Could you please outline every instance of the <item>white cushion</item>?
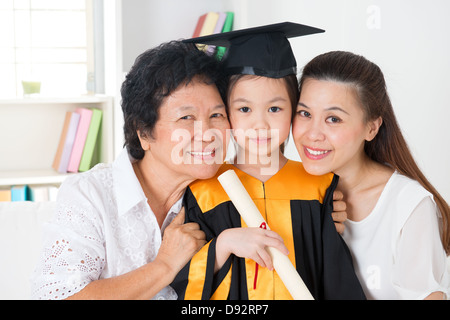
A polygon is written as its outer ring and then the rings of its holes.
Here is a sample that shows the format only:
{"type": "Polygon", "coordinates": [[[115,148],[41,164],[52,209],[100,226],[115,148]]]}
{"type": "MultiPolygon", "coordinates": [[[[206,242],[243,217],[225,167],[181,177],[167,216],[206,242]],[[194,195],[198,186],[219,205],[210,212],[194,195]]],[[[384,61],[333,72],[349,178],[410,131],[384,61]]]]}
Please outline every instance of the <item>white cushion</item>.
{"type": "Polygon", "coordinates": [[[41,232],[42,224],[52,218],[55,208],[56,202],[0,202],[0,299],[30,299],[30,283],[29,279],[35,267],[37,260],[40,255],[42,243],[41,232]]]}

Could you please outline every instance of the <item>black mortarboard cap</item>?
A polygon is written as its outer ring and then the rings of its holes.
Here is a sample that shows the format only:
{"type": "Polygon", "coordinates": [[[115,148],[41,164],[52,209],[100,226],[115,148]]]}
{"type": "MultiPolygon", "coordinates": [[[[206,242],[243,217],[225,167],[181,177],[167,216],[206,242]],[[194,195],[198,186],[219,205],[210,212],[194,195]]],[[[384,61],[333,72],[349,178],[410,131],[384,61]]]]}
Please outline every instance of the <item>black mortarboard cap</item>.
{"type": "Polygon", "coordinates": [[[324,32],[324,30],[300,24],[289,22],[280,23],[257,27],[244,29],[184,40],[184,42],[227,47],[228,49],[223,59],[224,66],[228,74],[247,74],[256,75],[274,78],[280,78],[292,74],[296,74],[296,61],[289,42],[288,38],[295,37],[324,32]]]}

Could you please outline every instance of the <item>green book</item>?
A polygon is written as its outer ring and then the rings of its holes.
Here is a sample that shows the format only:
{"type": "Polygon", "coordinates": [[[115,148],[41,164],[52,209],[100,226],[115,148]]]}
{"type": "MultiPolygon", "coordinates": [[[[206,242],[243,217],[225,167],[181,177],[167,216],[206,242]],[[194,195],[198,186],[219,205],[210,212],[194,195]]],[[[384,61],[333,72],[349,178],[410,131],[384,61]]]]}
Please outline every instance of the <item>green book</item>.
{"type": "Polygon", "coordinates": [[[79,169],[77,169],[81,172],[87,171],[92,167],[93,163],[94,152],[96,148],[98,138],[100,130],[102,117],[102,111],[98,109],[92,109],[93,112],[90,125],[88,131],[85,144],[80,162],[79,169]]]}
{"type": "MultiPolygon", "coordinates": [[[[227,17],[226,17],[222,31],[222,33],[232,31],[233,28],[234,14],[233,12],[226,12],[227,17]]],[[[223,47],[217,47],[216,55],[216,59],[221,60],[226,51],[227,48],[223,47]]]]}

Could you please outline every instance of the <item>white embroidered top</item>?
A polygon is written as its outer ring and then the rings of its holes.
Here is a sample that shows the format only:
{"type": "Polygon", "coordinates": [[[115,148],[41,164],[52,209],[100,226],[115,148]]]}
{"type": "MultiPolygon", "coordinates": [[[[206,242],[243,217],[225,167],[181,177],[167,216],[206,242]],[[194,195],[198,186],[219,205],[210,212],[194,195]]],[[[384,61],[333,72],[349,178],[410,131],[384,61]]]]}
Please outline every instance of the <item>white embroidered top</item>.
{"type": "MultiPolygon", "coordinates": [[[[158,224],[132,167],[132,160],[125,148],[112,164],[99,164],[89,171],[67,178],[59,190],[55,215],[52,222],[44,226],[44,246],[42,254],[31,280],[32,299],[63,299],[80,291],[89,283],[98,279],[114,277],[126,273],[154,260],[160,247],[163,233],[165,228],[181,210],[182,198],[177,201],[169,211],[161,229],[158,224]]],[[[169,285],[159,292],[153,299],[176,299],[177,295],[169,285]]]]}
{"type": "Polygon", "coordinates": [[[403,299],[423,299],[435,291],[440,291],[448,295],[449,287],[449,278],[446,265],[446,255],[440,239],[439,220],[439,212],[431,194],[416,181],[395,172],[387,183],[373,211],[363,220],[357,222],[346,220],[343,238],[352,252],[355,269],[367,298],[388,300],[403,299]]]}

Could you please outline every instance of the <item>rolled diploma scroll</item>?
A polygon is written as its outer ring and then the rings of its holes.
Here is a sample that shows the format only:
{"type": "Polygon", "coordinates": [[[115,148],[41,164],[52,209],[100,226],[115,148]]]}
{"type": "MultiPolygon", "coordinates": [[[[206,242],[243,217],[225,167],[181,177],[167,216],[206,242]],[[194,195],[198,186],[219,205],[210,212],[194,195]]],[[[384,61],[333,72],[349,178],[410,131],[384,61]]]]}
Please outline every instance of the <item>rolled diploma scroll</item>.
{"type": "MultiPolygon", "coordinates": [[[[222,186],[248,227],[259,227],[265,221],[258,209],[234,171],[235,170],[228,170],[219,176],[218,179],[222,186]]],[[[274,267],[279,276],[294,300],[314,300],[314,299],[288,257],[282,253],[277,249],[271,247],[267,247],[267,250],[271,256],[274,267]]],[[[266,222],[267,229],[270,229],[266,222]]]]}

